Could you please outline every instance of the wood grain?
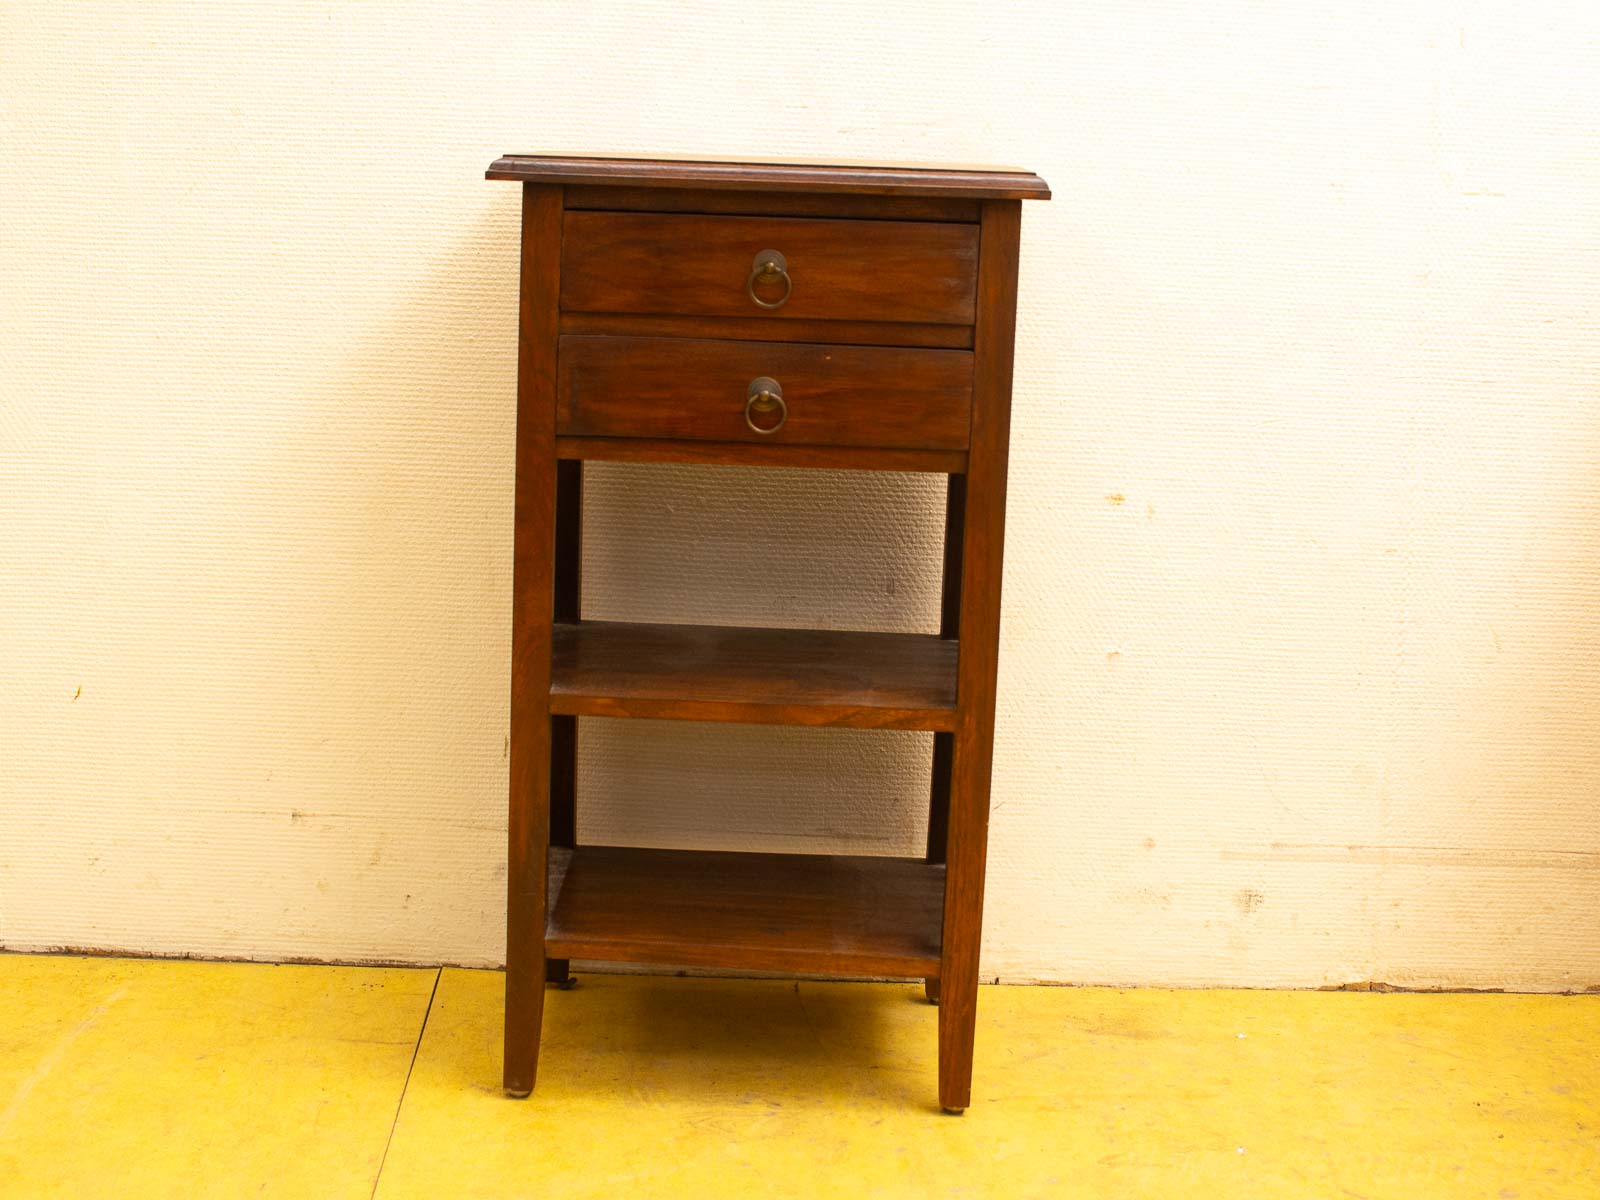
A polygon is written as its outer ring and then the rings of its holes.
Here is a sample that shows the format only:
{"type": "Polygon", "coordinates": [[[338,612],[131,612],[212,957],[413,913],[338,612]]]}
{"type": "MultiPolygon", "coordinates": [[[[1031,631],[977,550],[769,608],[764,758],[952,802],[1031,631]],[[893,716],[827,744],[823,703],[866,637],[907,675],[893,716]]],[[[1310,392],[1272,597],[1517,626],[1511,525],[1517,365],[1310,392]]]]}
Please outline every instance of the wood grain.
{"type": "Polygon", "coordinates": [[[555,359],[562,196],[561,188],[527,183],[523,195],[513,545],[511,691],[510,695],[507,940],[504,1087],[508,1095],[525,1096],[533,1089],[537,1071],[545,969],[542,934],[545,917],[551,771],[551,733],[548,704],[554,589],[556,478],[554,449],[555,359]]]}
{"type": "Polygon", "coordinates": [[[755,342],[566,335],[560,338],[557,432],[564,436],[652,438],[771,444],[833,445],[948,450],[965,449],[969,431],[973,358],[967,351],[755,342]],[[749,383],[762,375],[775,378],[782,388],[788,418],[774,433],[757,433],[745,420],[749,383]]]}
{"type": "Polygon", "coordinates": [[[682,463],[928,473],[964,472],[968,463],[965,451],[901,450],[866,447],[841,447],[776,444],[709,442],[657,439],[595,438],[564,436],[557,438],[557,453],[561,458],[644,463],[682,463]]]}
{"type": "MultiPolygon", "coordinates": [[[[561,303],[567,311],[752,317],[780,326],[790,320],[811,319],[969,324],[973,321],[978,229],[967,224],[573,211],[565,215],[561,303]],[[787,302],[774,309],[755,304],[746,289],[755,256],[765,249],[783,253],[794,288],[787,302]]],[[[777,301],[784,289],[775,284],[756,290],[763,300],[777,301]]]]}
{"type": "Polygon", "coordinates": [[[912,859],[898,858],[731,853],[585,846],[571,852],[545,935],[551,953],[565,957],[715,968],[785,971],[810,974],[927,977],[937,974],[944,868],[912,859]]]}
{"type": "Polygon", "coordinates": [[[626,314],[571,312],[561,314],[560,333],[631,335],[711,339],[781,340],[795,342],[971,349],[973,338],[971,326],[882,321],[788,320],[780,327],[761,317],[712,317],[663,314],[626,314]]]}
{"type": "Polygon", "coordinates": [[[495,161],[486,172],[487,179],[528,180],[575,185],[633,185],[663,188],[686,187],[727,190],[985,198],[1049,199],[1049,185],[1032,173],[1004,167],[959,168],[925,164],[903,165],[765,163],[508,154],[495,161]]]}
{"type": "Polygon", "coordinates": [[[970,1103],[995,701],[1021,197],[1048,197],[1043,181],[1024,172],[605,160],[518,156],[496,162],[490,177],[547,181],[525,184],[519,363],[510,773],[505,1088],[524,1096],[536,1077],[543,976],[564,981],[570,957],[722,968],[919,977],[939,1011],[939,1103],[954,1112],[970,1103]],[[580,619],[582,460],[595,459],[948,472],[940,634],[922,635],[587,622],[580,619]],[[924,860],[737,854],[577,846],[576,756],[578,715],[933,730],[928,846],[924,860]],[[743,290],[753,255],[768,248],[788,255],[795,294],[780,309],[758,309],[743,290]],[[761,374],[778,378],[789,413],[783,428],[764,436],[743,423],[748,383],[761,374]]]}
{"type": "Polygon", "coordinates": [[[989,808],[998,649],[1021,204],[1015,201],[993,201],[984,205],[972,438],[965,492],[960,566],[958,720],[953,737],[939,1007],[940,1105],[949,1111],[963,1111],[970,1102],[989,808]]]}
{"type": "Polygon", "coordinates": [[[957,643],[929,635],[825,630],[774,629],[588,621],[554,626],[550,711],[574,715],[892,729],[952,730],[955,722],[957,643]]]}
{"type": "Polygon", "coordinates": [[[733,215],[799,216],[894,220],[922,220],[976,223],[979,217],[979,201],[933,197],[754,192],[623,186],[569,186],[566,201],[568,210],[687,212],[733,215]]]}

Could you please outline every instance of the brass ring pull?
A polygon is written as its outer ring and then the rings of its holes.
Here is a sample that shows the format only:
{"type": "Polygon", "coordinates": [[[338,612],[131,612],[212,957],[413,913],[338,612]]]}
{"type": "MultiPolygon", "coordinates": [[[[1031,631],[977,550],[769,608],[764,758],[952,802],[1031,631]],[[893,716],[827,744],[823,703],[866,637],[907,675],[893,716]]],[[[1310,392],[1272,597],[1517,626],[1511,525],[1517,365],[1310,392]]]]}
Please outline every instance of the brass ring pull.
{"type": "Polygon", "coordinates": [[[785,255],[775,250],[762,250],[755,256],[747,282],[747,293],[753,302],[762,308],[776,309],[788,302],[793,290],[793,283],[788,271],[785,255]],[[784,288],[782,296],[772,301],[762,299],[756,292],[756,284],[771,284],[781,280],[784,288]]]}
{"type": "Polygon", "coordinates": [[[783,427],[787,420],[788,410],[782,394],[781,386],[772,377],[760,377],[750,382],[744,413],[746,423],[753,432],[763,435],[773,434],[783,427]],[[774,412],[778,414],[776,422],[764,425],[758,424],[756,418],[758,414],[764,417],[774,412]]]}

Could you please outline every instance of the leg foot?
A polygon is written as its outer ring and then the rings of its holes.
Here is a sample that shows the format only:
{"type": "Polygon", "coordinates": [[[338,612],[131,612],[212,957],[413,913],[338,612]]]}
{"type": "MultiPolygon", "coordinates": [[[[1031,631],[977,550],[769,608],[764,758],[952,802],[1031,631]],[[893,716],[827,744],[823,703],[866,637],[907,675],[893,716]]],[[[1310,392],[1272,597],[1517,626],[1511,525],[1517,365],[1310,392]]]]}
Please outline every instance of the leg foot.
{"type": "Polygon", "coordinates": [[[514,1090],[506,1087],[505,1092],[506,1096],[511,1099],[524,1099],[531,1095],[531,1089],[514,1090]]]}
{"type": "Polygon", "coordinates": [[[938,977],[929,977],[924,980],[925,997],[930,1005],[938,1005],[940,993],[939,981],[938,977]]]}
{"type": "Polygon", "coordinates": [[[962,1107],[952,1107],[946,1106],[942,1108],[942,1112],[948,1115],[959,1116],[963,1115],[966,1110],[962,1107]]]}
{"type": "Polygon", "coordinates": [[[539,1055],[544,994],[545,962],[541,937],[530,932],[532,906],[525,897],[513,896],[510,909],[505,985],[503,1087],[510,1097],[526,1097],[535,1086],[539,1055]]]}
{"type": "Polygon", "coordinates": [[[977,994],[976,964],[947,961],[940,977],[940,998],[938,1016],[939,1082],[939,1104],[945,1111],[960,1112],[970,1104],[977,994]]]}
{"type": "Polygon", "coordinates": [[[545,979],[547,983],[555,984],[564,989],[568,989],[573,986],[573,980],[569,970],[569,960],[563,959],[547,958],[545,962],[545,979]]]}

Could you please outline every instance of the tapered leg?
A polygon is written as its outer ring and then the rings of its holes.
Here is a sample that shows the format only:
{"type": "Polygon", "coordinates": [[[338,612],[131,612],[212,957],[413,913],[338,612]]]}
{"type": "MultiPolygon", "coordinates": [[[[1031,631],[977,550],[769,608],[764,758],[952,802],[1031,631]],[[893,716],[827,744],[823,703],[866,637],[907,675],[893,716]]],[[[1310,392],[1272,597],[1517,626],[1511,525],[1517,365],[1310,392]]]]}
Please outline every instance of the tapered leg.
{"type": "Polygon", "coordinates": [[[550,828],[551,740],[549,698],[557,478],[554,438],[556,329],[562,194],[560,187],[526,184],[523,193],[513,548],[506,966],[503,1085],[509,1096],[528,1096],[536,1080],[546,969],[544,949],[550,828]]]}
{"type": "Polygon", "coordinates": [[[548,773],[542,770],[549,752],[549,720],[542,711],[537,719],[519,719],[519,706],[514,683],[513,714],[513,745],[511,756],[512,799],[509,834],[505,1017],[504,1088],[508,1095],[522,1098],[530,1093],[536,1080],[547,965],[544,953],[548,851],[548,773]]]}
{"type": "Polygon", "coordinates": [[[953,995],[939,1004],[939,1104],[946,1113],[960,1114],[970,1105],[972,1064],[976,1022],[976,978],[969,990],[963,984],[962,997],[959,1001],[953,995]]]}
{"type": "Polygon", "coordinates": [[[974,339],[974,401],[967,476],[963,496],[959,605],[958,714],[951,745],[948,826],[946,832],[946,881],[939,980],[939,1087],[941,1108],[961,1112],[970,1104],[990,792],[1000,616],[1006,482],[1006,451],[1010,414],[1020,201],[985,201],[981,221],[977,316],[974,339]]]}
{"type": "Polygon", "coordinates": [[[538,914],[536,919],[534,897],[513,900],[508,914],[508,936],[505,1005],[504,1090],[509,1097],[520,1098],[530,1095],[536,1080],[544,996],[543,930],[533,928],[536,922],[542,926],[542,902],[537,903],[538,914]]]}
{"type": "Polygon", "coordinates": [[[960,1112],[970,1104],[978,992],[978,978],[987,833],[989,756],[986,737],[978,737],[971,727],[979,722],[968,722],[967,736],[958,735],[952,770],[951,826],[948,844],[945,907],[938,992],[939,1064],[939,1103],[945,1111],[960,1112]]]}

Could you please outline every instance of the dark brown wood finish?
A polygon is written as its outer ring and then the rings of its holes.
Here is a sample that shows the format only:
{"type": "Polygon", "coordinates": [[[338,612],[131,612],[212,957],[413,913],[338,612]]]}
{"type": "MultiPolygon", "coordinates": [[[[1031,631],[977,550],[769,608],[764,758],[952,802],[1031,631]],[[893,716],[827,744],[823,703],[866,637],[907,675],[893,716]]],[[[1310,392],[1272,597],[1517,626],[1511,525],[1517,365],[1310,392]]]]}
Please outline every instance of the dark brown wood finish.
{"type": "Polygon", "coordinates": [[[571,853],[544,937],[550,953],[569,957],[682,966],[922,978],[937,972],[944,869],[915,859],[708,852],[585,846],[571,853]]]}
{"type": "MultiPolygon", "coordinates": [[[[951,474],[948,479],[943,542],[940,637],[955,640],[959,634],[962,559],[961,555],[965,528],[966,478],[964,474],[951,474]]],[[[951,733],[938,733],[934,740],[932,761],[927,846],[927,859],[931,862],[945,862],[948,827],[953,737],[951,733]]]]}
{"type": "Polygon", "coordinates": [[[687,190],[657,187],[596,187],[574,186],[567,189],[568,210],[679,212],[738,215],[797,216],[869,219],[915,220],[976,223],[980,217],[978,200],[895,196],[687,190]]]}
{"type": "Polygon", "coordinates": [[[767,442],[734,443],[689,441],[662,439],[592,438],[557,437],[557,453],[561,458],[644,463],[677,463],[934,473],[963,472],[967,467],[966,451],[904,450],[863,447],[807,446],[767,442]]]}
{"type": "Polygon", "coordinates": [[[601,334],[631,336],[657,336],[700,339],[771,340],[780,335],[785,342],[972,349],[971,326],[888,322],[863,322],[790,320],[777,330],[769,320],[752,317],[711,317],[593,313],[563,313],[560,323],[561,334],[601,334]]]}
{"type": "Polygon", "coordinates": [[[965,449],[969,432],[973,358],[968,351],[758,342],[564,335],[559,342],[557,433],[563,436],[612,437],[951,450],[965,449]],[[779,427],[765,434],[752,428],[746,414],[750,384],[763,376],[779,382],[788,416],[779,427]]]}
{"type": "Polygon", "coordinates": [[[561,188],[529,183],[523,194],[513,554],[513,593],[509,759],[508,888],[504,1088],[512,1096],[528,1095],[536,1080],[545,975],[544,929],[550,808],[551,732],[548,702],[554,593],[556,479],[554,465],[555,363],[562,197],[561,188]]]}
{"type": "Polygon", "coordinates": [[[960,1112],[970,1101],[994,717],[1020,199],[1049,197],[1037,175],[1000,169],[810,166],[511,156],[494,164],[489,177],[525,181],[518,405],[505,1087],[525,1096],[536,1074],[543,977],[565,982],[570,957],[681,966],[918,977],[938,1010],[940,1106],[960,1112]],[[582,461],[587,459],[938,472],[949,474],[939,635],[650,625],[580,620],[582,461]],[[920,860],[577,847],[576,760],[579,715],[933,730],[927,854],[920,860]],[[795,293],[781,309],[758,309],[744,292],[751,258],[766,248],[787,256],[795,293]],[[743,421],[749,381],[764,374],[780,381],[789,413],[778,434],[756,434],[743,421]]]}
{"type": "MultiPolygon", "coordinates": [[[[581,616],[581,517],[583,462],[563,459],[556,464],[557,493],[555,519],[553,616],[555,621],[575,625],[581,616]]],[[[577,844],[576,787],[578,725],[575,716],[551,715],[551,753],[550,846],[572,848],[577,844]]],[[[570,980],[568,960],[546,957],[546,981],[566,985],[570,980]]]]}
{"type": "Polygon", "coordinates": [[[1012,168],[985,166],[959,168],[921,164],[885,165],[766,163],[511,154],[496,160],[485,173],[488,179],[547,182],[568,185],[604,185],[791,193],[856,194],[987,199],[1050,199],[1050,189],[1038,175],[1012,168]]]}
{"type": "Polygon", "coordinates": [[[940,1105],[948,1111],[963,1111],[970,1103],[997,674],[1009,430],[1021,206],[1016,200],[985,203],[975,351],[977,361],[971,447],[965,488],[960,568],[958,717],[952,749],[939,1007],[940,1105]]]}
{"type": "Polygon", "coordinates": [[[550,711],[573,715],[887,729],[948,730],[955,728],[957,644],[931,635],[587,621],[580,624],[554,626],[550,711]]]}
{"type": "Polygon", "coordinates": [[[940,732],[934,738],[930,778],[930,795],[926,858],[930,862],[946,862],[949,817],[951,767],[953,752],[953,733],[940,732]]]}
{"type": "MultiPolygon", "coordinates": [[[[568,311],[763,318],[775,325],[802,319],[869,321],[894,320],[915,323],[970,324],[973,320],[978,229],[970,224],[605,212],[568,212],[564,224],[561,304],[568,311]],[[768,249],[783,254],[793,286],[786,303],[765,309],[746,290],[756,255],[768,249]]],[[[756,296],[777,304],[785,293],[781,284],[757,285],[756,296]]],[[[772,337],[787,336],[775,328],[772,337]]]]}

